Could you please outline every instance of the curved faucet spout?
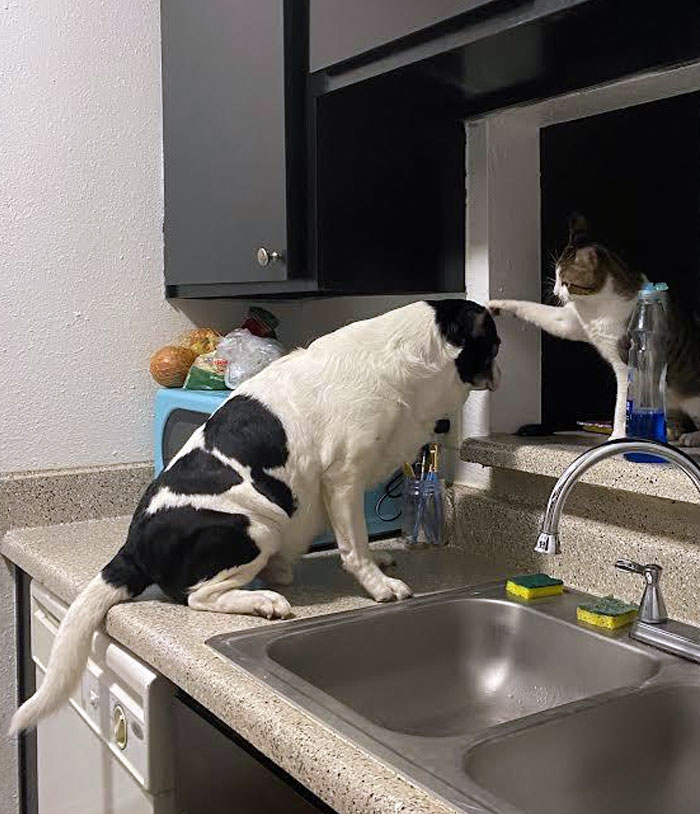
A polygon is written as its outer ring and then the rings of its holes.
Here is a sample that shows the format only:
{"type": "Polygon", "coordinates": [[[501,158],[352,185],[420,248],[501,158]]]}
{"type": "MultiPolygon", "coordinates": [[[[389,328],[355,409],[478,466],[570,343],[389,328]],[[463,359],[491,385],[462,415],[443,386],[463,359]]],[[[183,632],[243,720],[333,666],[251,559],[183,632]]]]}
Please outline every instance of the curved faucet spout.
{"type": "Polygon", "coordinates": [[[597,463],[609,457],[630,452],[644,452],[651,453],[677,466],[689,477],[700,494],[700,467],[689,455],[670,445],[648,440],[629,438],[609,441],[586,451],[570,464],[556,483],[549,498],[535,550],[536,552],[546,554],[560,554],[559,524],[562,511],[569,493],[585,472],[597,463]]]}

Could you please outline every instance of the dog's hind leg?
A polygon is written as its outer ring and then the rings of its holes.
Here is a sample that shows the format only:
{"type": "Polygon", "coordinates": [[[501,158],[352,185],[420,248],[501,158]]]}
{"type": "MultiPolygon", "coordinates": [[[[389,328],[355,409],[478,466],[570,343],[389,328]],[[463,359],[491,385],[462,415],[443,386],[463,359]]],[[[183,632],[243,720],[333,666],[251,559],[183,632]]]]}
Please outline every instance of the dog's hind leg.
{"type": "Polygon", "coordinates": [[[279,593],[266,590],[246,590],[242,587],[249,583],[267,565],[268,555],[262,553],[247,564],[223,571],[212,578],[202,582],[192,588],[187,598],[188,607],[198,610],[263,616],[269,619],[290,616],[291,610],[289,602],[279,593]]]}
{"type": "Polygon", "coordinates": [[[291,607],[287,599],[277,592],[265,590],[248,590],[236,588],[223,588],[217,593],[200,594],[197,589],[188,596],[188,605],[193,609],[235,614],[256,615],[270,619],[288,617],[291,613],[291,607]]]}

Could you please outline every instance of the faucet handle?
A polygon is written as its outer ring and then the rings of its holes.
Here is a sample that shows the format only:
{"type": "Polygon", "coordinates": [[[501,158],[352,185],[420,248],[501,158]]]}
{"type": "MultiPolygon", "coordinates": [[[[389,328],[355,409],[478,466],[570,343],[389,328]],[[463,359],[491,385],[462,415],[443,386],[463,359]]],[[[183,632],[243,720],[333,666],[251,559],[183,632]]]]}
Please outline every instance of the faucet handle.
{"type": "Polygon", "coordinates": [[[639,574],[645,576],[649,571],[649,578],[658,584],[663,568],[657,564],[650,564],[644,565],[628,559],[620,558],[615,563],[615,568],[625,571],[639,574]]]}
{"type": "Polygon", "coordinates": [[[643,565],[634,561],[625,559],[618,559],[615,563],[615,569],[643,575],[645,582],[645,587],[639,609],[639,620],[651,624],[659,624],[668,620],[664,599],[661,592],[660,581],[663,570],[661,566],[655,563],[643,565]]]}

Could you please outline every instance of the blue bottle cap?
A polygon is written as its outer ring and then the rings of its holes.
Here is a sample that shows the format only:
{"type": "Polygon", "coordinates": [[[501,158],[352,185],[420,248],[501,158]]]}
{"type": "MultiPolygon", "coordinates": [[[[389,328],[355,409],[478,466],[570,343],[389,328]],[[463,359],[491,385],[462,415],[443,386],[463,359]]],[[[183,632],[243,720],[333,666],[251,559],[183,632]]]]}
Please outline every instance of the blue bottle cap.
{"type": "Polygon", "coordinates": [[[668,291],[668,285],[664,282],[658,282],[660,283],[656,283],[654,287],[656,291],[668,291]]]}

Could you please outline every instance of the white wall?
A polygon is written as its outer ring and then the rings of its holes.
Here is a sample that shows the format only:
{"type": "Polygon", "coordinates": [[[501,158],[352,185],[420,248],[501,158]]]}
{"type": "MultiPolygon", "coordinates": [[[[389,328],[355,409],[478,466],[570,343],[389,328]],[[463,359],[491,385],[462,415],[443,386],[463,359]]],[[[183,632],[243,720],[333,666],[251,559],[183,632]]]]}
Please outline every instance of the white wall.
{"type": "MultiPolygon", "coordinates": [[[[507,112],[467,124],[467,216],[466,283],[470,298],[483,302],[508,295],[519,299],[540,300],[539,193],[539,134],[537,128],[522,125],[507,112]]],[[[498,361],[503,374],[500,388],[494,393],[482,392],[471,395],[462,412],[461,424],[452,435],[451,444],[457,448],[462,438],[484,435],[494,432],[511,432],[526,421],[538,421],[540,414],[540,335],[517,320],[498,318],[497,323],[502,343],[498,361]]],[[[454,471],[455,481],[475,486],[487,486],[489,472],[482,467],[455,460],[454,471]]]]}
{"type": "MultiPolygon", "coordinates": [[[[17,471],[136,461],[151,458],[150,424],[154,386],[147,371],[149,352],[172,339],[193,322],[226,330],[239,324],[248,305],[235,302],[186,302],[181,314],[162,297],[161,99],[158,1],[98,4],[83,0],[9,0],[0,14],[0,85],[3,89],[0,107],[0,332],[0,471],[17,471]]],[[[408,302],[408,298],[371,297],[270,303],[282,321],[280,336],[288,345],[303,344],[330,329],[408,302]]]]}
{"type": "Polygon", "coordinates": [[[153,389],[147,371],[148,354],[190,323],[162,299],[162,281],[159,14],[158,1],[123,0],[118,3],[96,3],[86,0],[9,0],[0,13],[0,85],[0,331],[0,472],[141,460],[149,457],[149,412],[153,389]]]}

